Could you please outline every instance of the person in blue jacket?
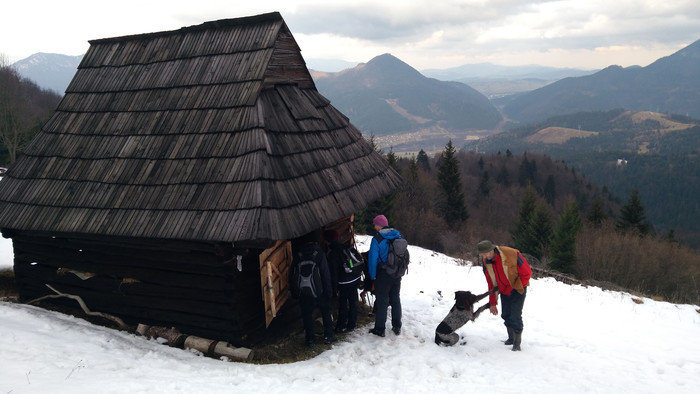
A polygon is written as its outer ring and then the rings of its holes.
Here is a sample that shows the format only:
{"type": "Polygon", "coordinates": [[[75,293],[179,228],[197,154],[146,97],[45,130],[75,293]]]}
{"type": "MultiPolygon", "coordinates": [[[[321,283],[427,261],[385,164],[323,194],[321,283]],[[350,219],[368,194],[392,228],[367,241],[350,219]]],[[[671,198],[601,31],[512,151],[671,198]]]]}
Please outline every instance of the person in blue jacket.
{"type": "Polygon", "coordinates": [[[368,255],[368,266],[370,278],[373,280],[375,297],[375,326],[368,332],[381,337],[385,337],[385,329],[389,304],[391,304],[391,314],[392,330],[395,335],[400,335],[402,323],[402,313],[400,297],[401,278],[393,278],[387,274],[383,268],[383,263],[387,261],[389,246],[387,240],[402,238],[401,234],[396,229],[389,227],[387,218],[383,215],[378,215],[373,220],[374,229],[378,232],[372,239],[368,255]]]}

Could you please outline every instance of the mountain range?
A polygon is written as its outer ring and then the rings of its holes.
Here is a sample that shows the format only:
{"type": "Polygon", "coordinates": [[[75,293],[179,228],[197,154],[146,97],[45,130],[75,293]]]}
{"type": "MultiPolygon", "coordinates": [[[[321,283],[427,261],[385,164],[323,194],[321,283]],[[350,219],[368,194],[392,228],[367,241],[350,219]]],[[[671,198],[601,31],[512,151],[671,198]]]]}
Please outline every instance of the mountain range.
{"type": "MultiPolygon", "coordinates": [[[[481,136],[493,134],[501,130],[503,119],[519,124],[529,124],[554,116],[586,111],[603,111],[619,108],[677,114],[700,118],[700,40],[669,56],[664,57],[645,67],[630,67],[610,66],[598,72],[574,69],[558,69],[535,66],[506,67],[490,64],[473,64],[442,70],[426,70],[422,73],[390,54],[380,55],[367,62],[336,72],[311,71],[318,89],[359,128],[367,133],[376,135],[405,134],[424,131],[444,133],[459,132],[481,136]],[[488,90],[482,83],[490,84],[491,101],[483,94],[488,90]],[[470,84],[482,86],[478,91],[470,84]],[[507,82],[511,85],[494,87],[507,82]]],[[[12,65],[24,76],[33,80],[41,87],[62,93],[72,77],[82,57],[39,53],[12,65]]],[[[309,61],[309,65],[343,67],[353,65],[346,62],[334,62],[326,60],[309,61]]]]}
{"type": "Polygon", "coordinates": [[[690,45],[669,56],[661,58],[646,67],[630,67],[610,66],[589,76],[563,79],[533,91],[504,98],[495,102],[501,106],[504,113],[508,118],[525,124],[554,116],[583,111],[601,111],[619,108],[677,114],[700,118],[700,39],[690,45]]]}

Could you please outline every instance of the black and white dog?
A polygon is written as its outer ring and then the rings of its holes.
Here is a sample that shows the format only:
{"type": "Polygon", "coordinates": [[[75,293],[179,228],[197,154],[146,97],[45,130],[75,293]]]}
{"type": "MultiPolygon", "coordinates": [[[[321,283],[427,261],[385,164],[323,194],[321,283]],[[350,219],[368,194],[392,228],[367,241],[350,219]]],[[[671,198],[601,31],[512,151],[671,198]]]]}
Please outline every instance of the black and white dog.
{"type": "Polygon", "coordinates": [[[455,345],[459,340],[459,336],[455,331],[464,325],[469,321],[474,321],[482,311],[489,309],[490,306],[488,302],[474,311],[474,304],[497,290],[495,286],[492,290],[480,295],[475,295],[468,291],[455,291],[455,304],[444,319],[437,327],[435,333],[435,343],[439,345],[443,344],[447,346],[455,345]]]}

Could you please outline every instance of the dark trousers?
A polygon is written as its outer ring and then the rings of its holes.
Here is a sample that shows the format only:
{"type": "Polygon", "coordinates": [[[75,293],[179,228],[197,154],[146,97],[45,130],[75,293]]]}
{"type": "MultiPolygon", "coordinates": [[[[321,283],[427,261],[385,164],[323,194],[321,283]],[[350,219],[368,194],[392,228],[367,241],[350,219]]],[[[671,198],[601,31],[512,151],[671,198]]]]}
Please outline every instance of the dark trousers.
{"type": "Polygon", "coordinates": [[[511,291],[511,295],[500,295],[502,310],[501,317],[503,318],[505,326],[511,328],[515,331],[522,331],[523,327],[522,312],[527,290],[526,286],[522,295],[515,290],[511,291]]]}
{"type": "Polygon", "coordinates": [[[333,326],[331,314],[331,304],[330,299],[322,296],[317,298],[302,295],[300,298],[300,303],[305,334],[305,339],[308,341],[314,340],[315,336],[314,332],[313,317],[313,311],[317,306],[320,310],[323,322],[324,332],[324,337],[333,337],[333,326]]]}
{"type": "Polygon", "coordinates": [[[396,279],[391,277],[380,267],[378,267],[376,277],[374,282],[375,296],[375,329],[379,331],[385,331],[386,322],[389,303],[391,303],[392,311],[392,328],[400,328],[402,325],[402,313],[400,297],[401,278],[396,279]]]}
{"type": "Polygon", "coordinates": [[[357,303],[358,295],[358,286],[360,281],[359,279],[353,282],[338,285],[339,294],[338,299],[338,309],[337,328],[342,329],[347,329],[352,330],[356,328],[357,317],[358,315],[357,303]]]}

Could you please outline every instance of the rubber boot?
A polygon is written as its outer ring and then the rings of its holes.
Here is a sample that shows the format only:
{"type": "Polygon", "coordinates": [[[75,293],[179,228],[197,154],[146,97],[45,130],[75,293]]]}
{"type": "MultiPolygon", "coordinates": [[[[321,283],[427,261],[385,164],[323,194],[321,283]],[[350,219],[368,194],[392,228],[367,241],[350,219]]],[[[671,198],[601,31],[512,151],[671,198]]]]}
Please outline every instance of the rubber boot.
{"type": "Polygon", "coordinates": [[[514,332],[512,328],[511,327],[507,327],[508,335],[508,339],[505,341],[504,342],[505,345],[512,345],[513,343],[513,334],[514,332]]]}
{"type": "Polygon", "coordinates": [[[520,348],[521,342],[522,330],[520,331],[513,331],[513,346],[512,351],[521,351],[521,346],[520,348]]]}

